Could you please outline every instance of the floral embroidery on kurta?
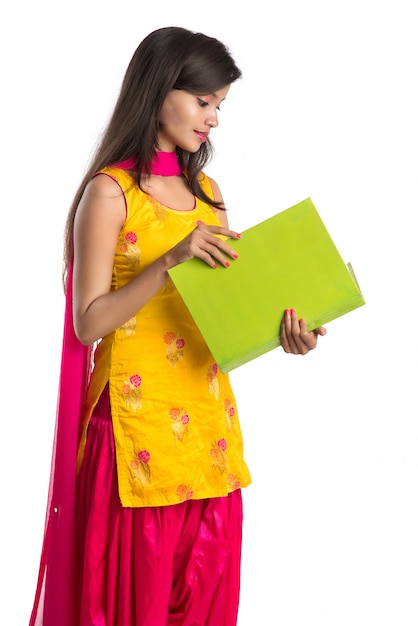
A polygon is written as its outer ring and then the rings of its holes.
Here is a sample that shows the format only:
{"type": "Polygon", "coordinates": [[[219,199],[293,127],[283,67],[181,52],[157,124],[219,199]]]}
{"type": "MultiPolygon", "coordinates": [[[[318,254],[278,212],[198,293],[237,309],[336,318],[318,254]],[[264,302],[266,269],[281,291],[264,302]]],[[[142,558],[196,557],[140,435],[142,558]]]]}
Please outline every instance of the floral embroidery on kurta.
{"type": "Polygon", "coordinates": [[[123,255],[125,260],[125,263],[131,267],[134,268],[138,266],[140,262],[141,252],[137,244],[137,235],[131,231],[122,236],[119,242],[119,248],[123,255]]]}
{"type": "Polygon", "coordinates": [[[135,413],[142,408],[142,394],[140,388],[142,382],[142,378],[138,374],[134,374],[128,379],[130,380],[125,380],[122,388],[122,392],[124,396],[124,401],[126,406],[134,411],[135,413]]]}
{"type": "Polygon", "coordinates": [[[235,414],[235,409],[230,400],[226,398],[224,401],[224,405],[226,418],[227,426],[228,430],[231,431],[233,426],[233,417],[235,414]]]}
{"type": "Polygon", "coordinates": [[[209,391],[218,401],[219,397],[219,382],[217,377],[218,371],[218,366],[215,362],[209,370],[206,377],[209,385],[209,391]]]}
{"type": "Polygon", "coordinates": [[[193,494],[193,492],[191,488],[183,484],[182,484],[177,487],[176,492],[180,502],[183,502],[192,498],[193,494]]]}
{"type": "Polygon", "coordinates": [[[171,365],[176,366],[177,362],[183,359],[183,349],[185,344],[185,340],[173,332],[166,332],[163,338],[164,342],[167,346],[166,351],[166,356],[167,360],[171,365]]]}
{"type": "Polygon", "coordinates": [[[135,334],[136,326],[136,316],[131,318],[128,321],[120,327],[120,329],[126,336],[130,336],[134,334],[135,334]]]}
{"type": "Polygon", "coordinates": [[[227,478],[227,482],[228,486],[232,491],[240,488],[240,478],[237,476],[232,474],[228,474],[227,478]]]}
{"type": "Polygon", "coordinates": [[[169,414],[172,424],[172,431],[176,440],[183,441],[184,436],[188,433],[188,425],[190,420],[189,416],[185,410],[176,407],[170,408],[169,414]]]}
{"type": "Polygon", "coordinates": [[[133,472],[134,478],[140,482],[143,487],[150,482],[151,471],[149,466],[150,454],[147,450],[142,450],[137,453],[137,458],[131,460],[130,465],[133,472]]]}
{"type": "Polygon", "coordinates": [[[222,474],[226,471],[227,467],[227,462],[226,451],[227,445],[226,440],[223,438],[213,444],[210,450],[210,455],[213,461],[212,466],[219,470],[222,474]]]}
{"type": "Polygon", "coordinates": [[[164,222],[166,218],[166,208],[162,205],[152,196],[147,194],[147,198],[151,205],[152,205],[154,213],[158,220],[164,222]]]}

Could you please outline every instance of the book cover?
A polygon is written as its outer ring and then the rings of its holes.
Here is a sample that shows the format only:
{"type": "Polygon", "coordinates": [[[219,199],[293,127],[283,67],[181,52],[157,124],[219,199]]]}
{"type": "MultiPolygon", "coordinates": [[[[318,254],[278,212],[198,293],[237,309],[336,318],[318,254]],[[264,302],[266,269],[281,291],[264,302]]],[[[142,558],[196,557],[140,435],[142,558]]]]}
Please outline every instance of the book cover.
{"type": "Polygon", "coordinates": [[[225,373],[279,346],[280,323],[286,309],[293,308],[305,319],[310,331],[366,304],[350,264],[344,262],[310,198],[309,198],[244,231],[240,240],[231,240],[231,245],[240,256],[227,267],[211,268],[200,259],[194,258],[170,269],[169,275],[183,299],[220,369],[225,373]]]}

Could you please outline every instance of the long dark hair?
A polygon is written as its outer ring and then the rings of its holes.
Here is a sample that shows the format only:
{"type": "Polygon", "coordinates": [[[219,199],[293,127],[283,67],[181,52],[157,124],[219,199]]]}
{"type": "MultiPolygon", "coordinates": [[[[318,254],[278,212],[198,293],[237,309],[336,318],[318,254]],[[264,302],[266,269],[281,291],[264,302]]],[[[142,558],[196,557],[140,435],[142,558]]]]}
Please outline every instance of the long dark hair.
{"type": "MultiPolygon", "coordinates": [[[[85,175],[75,195],[67,217],[64,240],[63,281],[65,287],[68,268],[72,252],[73,224],[76,211],[87,184],[95,173],[106,166],[134,157],[136,161],[136,183],[141,186],[141,172],[149,173],[151,162],[158,148],[157,140],[161,107],[168,93],[175,88],[199,95],[213,93],[241,78],[241,71],[236,65],[227,47],[217,39],[179,27],[165,27],[150,33],[138,46],[128,66],[114,110],[85,175]]],[[[208,139],[194,154],[177,147],[179,163],[186,172],[189,186],[194,195],[218,208],[223,208],[205,194],[199,183],[199,174],[212,156],[214,150],[208,139]]]]}

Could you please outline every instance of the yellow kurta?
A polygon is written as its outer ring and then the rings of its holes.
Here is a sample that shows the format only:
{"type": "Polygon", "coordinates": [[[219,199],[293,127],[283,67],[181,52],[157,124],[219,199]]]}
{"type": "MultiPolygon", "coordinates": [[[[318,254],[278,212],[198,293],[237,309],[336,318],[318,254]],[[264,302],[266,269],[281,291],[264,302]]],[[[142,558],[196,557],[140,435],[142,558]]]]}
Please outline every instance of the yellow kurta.
{"type": "MultiPolygon", "coordinates": [[[[169,505],[187,500],[223,496],[252,482],[243,455],[243,445],[236,404],[228,376],[220,371],[173,283],[169,280],[151,300],[130,320],[100,342],[95,353],[95,364],[87,399],[89,416],[108,381],[117,460],[119,495],[123,506],[135,507],[169,505]]],[[[112,285],[113,291],[121,288],[194,229],[199,221],[214,225],[219,223],[216,210],[197,199],[193,211],[177,211],[162,205],[141,191],[127,172],[112,167],[102,171],[113,177],[124,191],[127,208],[127,219],[120,234],[115,254],[112,285]]],[[[208,178],[204,177],[202,184],[208,194],[212,194],[208,178]]]]}

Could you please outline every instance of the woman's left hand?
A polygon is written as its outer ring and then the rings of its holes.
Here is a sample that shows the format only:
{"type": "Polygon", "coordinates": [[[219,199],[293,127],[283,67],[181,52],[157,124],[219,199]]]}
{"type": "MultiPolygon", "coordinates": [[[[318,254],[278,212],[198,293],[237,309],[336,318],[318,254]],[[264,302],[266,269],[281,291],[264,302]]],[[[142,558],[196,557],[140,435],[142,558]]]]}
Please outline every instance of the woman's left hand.
{"type": "Polygon", "coordinates": [[[281,325],[280,334],[280,339],[283,350],[287,353],[304,355],[316,348],[318,336],[324,336],[326,333],[326,328],[322,326],[312,331],[308,331],[306,323],[303,319],[298,319],[295,309],[287,309],[284,314],[281,325]]]}

